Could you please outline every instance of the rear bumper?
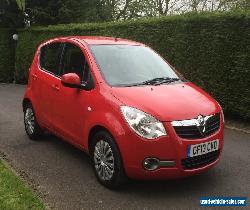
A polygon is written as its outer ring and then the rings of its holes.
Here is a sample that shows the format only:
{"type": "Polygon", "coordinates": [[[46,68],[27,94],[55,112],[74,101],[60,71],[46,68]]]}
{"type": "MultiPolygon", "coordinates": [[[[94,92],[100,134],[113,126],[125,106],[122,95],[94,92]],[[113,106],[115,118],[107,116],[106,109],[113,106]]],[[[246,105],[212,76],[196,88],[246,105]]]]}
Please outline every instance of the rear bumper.
{"type": "Polygon", "coordinates": [[[222,122],[221,123],[220,128],[217,132],[210,136],[202,139],[198,139],[192,140],[182,139],[178,137],[170,123],[166,122],[164,125],[168,133],[168,136],[162,137],[155,140],[146,140],[134,134],[129,128],[125,134],[116,138],[118,142],[121,153],[123,160],[125,170],[128,177],[136,179],[175,179],[188,176],[199,174],[206,171],[218,163],[220,159],[223,146],[224,142],[223,140],[224,136],[224,126],[222,122]],[[184,169],[182,164],[182,160],[187,158],[187,149],[188,145],[197,144],[214,140],[219,139],[219,148],[220,152],[218,156],[214,159],[208,163],[191,169],[184,169]],[[144,169],[143,164],[143,160],[149,157],[156,158],[162,161],[174,161],[176,166],[166,167],[161,167],[153,171],[149,171],[144,169]]]}

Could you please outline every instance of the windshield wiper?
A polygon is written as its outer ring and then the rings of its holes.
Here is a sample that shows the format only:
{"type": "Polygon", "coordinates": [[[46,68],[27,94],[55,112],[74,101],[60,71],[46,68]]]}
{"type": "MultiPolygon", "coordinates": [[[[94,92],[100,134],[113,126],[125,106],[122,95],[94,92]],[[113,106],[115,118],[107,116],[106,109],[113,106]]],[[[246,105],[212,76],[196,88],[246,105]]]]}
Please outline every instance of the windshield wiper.
{"type": "Polygon", "coordinates": [[[140,85],[159,85],[165,83],[170,83],[181,80],[182,79],[177,78],[163,77],[158,77],[160,78],[156,78],[144,81],[145,82],[140,83],[140,85]]]}

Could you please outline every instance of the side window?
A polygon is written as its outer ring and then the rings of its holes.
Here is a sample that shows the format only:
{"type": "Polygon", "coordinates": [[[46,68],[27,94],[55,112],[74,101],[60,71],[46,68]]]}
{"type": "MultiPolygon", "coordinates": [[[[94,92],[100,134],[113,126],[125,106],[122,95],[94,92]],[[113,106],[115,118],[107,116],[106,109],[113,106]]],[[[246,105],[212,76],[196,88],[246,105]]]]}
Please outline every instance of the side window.
{"type": "Polygon", "coordinates": [[[67,43],[65,47],[64,55],[63,57],[62,64],[62,68],[61,75],[68,73],[74,73],[78,74],[82,82],[84,82],[88,81],[90,74],[89,70],[89,66],[81,49],[77,46],[73,44],[69,43],[67,43]]]}
{"type": "Polygon", "coordinates": [[[60,60],[61,56],[62,44],[60,43],[52,43],[47,45],[46,45],[41,48],[40,59],[40,64],[41,68],[55,75],[58,75],[59,73],[60,60]]]}

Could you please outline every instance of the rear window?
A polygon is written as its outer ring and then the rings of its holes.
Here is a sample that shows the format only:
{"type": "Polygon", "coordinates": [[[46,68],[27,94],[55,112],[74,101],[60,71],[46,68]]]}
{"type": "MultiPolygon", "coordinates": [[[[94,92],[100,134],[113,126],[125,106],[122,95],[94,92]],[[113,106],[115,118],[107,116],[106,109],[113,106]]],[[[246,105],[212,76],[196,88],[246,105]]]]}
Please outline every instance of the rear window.
{"type": "Polygon", "coordinates": [[[54,43],[43,46],[41,49],[40,60],[40,64],[41,68],[55,75],[58,75],[59,73],[60,60],[61,56],[62,44],[60,43],[54,43]]]}

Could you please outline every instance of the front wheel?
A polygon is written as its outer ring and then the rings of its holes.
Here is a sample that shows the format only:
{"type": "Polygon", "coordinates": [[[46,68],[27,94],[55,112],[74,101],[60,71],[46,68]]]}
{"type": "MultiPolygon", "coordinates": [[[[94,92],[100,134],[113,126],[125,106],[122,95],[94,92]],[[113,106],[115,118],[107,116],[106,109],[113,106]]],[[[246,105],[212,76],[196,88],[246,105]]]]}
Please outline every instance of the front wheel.
{"type": "Polygon", "coordinates": [[[33,108],[31,104],[28,104],[24,109],[24,120],[25,130],[28,136],[31,140],[37,140],[43,133],[43,132],[38,123],[36,119],[35,113],[33,108]]]}
{"type": "Polygon", "coordinates": [[[117,146],[114,141],[112,137],[108,132],[102,131],[100,132],[99,132],[94,136],[91,148],[91,152],[93,168],[96,176],[99,182],[106,187],[110,188],[111,189],[116,189],[120,187],[124,184],[126,180],[126,176],[124,170],[122,161],[120,153],[117,146]]]}

